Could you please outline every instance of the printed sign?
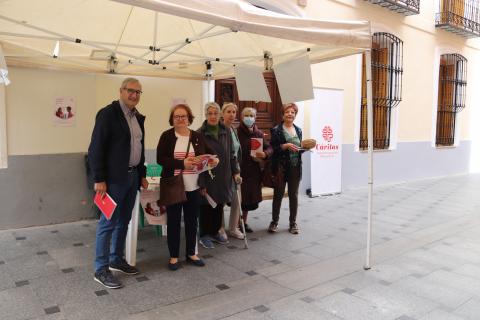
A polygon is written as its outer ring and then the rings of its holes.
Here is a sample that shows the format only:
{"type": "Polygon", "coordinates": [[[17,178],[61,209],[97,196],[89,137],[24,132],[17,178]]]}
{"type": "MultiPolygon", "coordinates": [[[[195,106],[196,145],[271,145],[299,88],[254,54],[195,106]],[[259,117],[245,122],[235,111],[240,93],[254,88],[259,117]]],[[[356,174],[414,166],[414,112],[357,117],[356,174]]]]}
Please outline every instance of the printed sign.
{"type": "Polygon", "coordinates": [[[56,126],[72,126],[75,124],[76,114],[76,108],[74,100],[72,97],[56,97],[55,100],[52,114],[53,124],[56,126]]]}
{"type": "Polygon", "coordinates": [[[343,91],[331,89],[315,88],[314,91],[315,98],[311,106],[311,135],[317,142],[311,153],[311,189],[312,195],[317,195],[341,192],[341,174],[342,152],[342,120],[343,98],[343,91]]]}

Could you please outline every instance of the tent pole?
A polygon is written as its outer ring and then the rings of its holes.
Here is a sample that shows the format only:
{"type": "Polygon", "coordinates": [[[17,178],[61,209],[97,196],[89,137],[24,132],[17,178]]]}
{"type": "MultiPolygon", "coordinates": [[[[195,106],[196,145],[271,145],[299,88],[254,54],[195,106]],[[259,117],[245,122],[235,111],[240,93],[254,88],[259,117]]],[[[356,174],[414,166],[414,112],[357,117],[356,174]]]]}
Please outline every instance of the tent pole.
{"type": "Polygon", "coordinates": [[[157,39],[158,21],[158,12],[155,12],[154,20],[153,45],[154,48],[152,58],[154,62],[156,59],[156,53],[157,39]]]}
{"type": "Polygon", "coordinates": [[[211,94],[211,77],[208,77],[207,84],[207,93],[208,99],[206,100],[210,101],[211,99],[210,100],[211,94]]]}
{"type": "Polygon", "coordinates": [[[371,251],[372,225],[372,218],[373,196],[373,110],[372,87],[371,53],[371,50],[367,50],[365,53],[366,65],[366,72],[367,94],[367,116],[368,138],[368,201],[367,224],[367,235],[366,258],[366,262],[364,268],[365,270],[369,270],[371,267],[370,261],[371,251]]]}

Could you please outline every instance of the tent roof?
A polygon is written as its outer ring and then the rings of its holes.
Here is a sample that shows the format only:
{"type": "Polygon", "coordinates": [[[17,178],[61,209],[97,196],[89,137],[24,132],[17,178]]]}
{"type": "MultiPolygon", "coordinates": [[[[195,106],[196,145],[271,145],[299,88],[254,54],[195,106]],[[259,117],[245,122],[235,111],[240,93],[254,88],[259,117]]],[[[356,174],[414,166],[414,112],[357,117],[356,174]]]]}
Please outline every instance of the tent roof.
{"type": "Polygon", "coordinates": [[[211,61],[214,79],[233,76],[233,66],[243,64],[263,66],[265,51],[269,54],[274,64],[308,53],[312,63],[324,61],[361,52],[369,48],[371,42],[369,21],[323,21],[285,15],[258,8],[243,0],[114,0],[44,0],[40,1],[22,0],[2,0],[0,4],[0,41],[8,66],[20,66],[103,73],[115,72],[125,74],[196,79],[205,79],[207,61],[211,61]],[[59,53],[56,59],[51,56],[57,42],[59,40],[59,53]]]}

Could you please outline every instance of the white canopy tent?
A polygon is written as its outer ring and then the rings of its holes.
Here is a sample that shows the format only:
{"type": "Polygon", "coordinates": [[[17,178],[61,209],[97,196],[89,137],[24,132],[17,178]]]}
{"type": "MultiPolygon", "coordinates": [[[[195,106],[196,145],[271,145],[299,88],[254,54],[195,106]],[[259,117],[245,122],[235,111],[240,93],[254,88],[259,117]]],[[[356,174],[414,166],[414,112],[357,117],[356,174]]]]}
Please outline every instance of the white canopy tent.
{"type": "Polygon", "coordinates": [[[107,73],[206,80],[233,77],[235,65],[263,66],[273,61],[273,65],[307,54],[312,64],[359,53],[366,52],[368,105],[369,175],[368,227],[366,268],[370,268],[371,217],[373,180],[372,173],[373,110],[372,112],[370,54],[371,38],[370,23],[365,21],[330,21],[309,19],[281,14],[255,7],[245,0],[62,0],[31,1],[27,0],[2,0],[0,4],[0,45],[3,49],[7,66],[16,66],[99,73],[107,73]]]}

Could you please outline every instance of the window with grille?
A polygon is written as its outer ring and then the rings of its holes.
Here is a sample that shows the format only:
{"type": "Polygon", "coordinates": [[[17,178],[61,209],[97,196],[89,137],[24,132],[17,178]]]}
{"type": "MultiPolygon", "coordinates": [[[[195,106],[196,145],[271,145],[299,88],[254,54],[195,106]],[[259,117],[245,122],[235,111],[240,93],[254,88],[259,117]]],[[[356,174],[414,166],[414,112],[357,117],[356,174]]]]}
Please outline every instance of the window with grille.
{"type": "MultiPolygon", "coordinates": [[[[371,66],[372,72],[373,126],[373,145],[374,149],[388,149],[390,145],[391,114],[392,108],[396,107],[401,100],[402,86],[403,62],[403,41],[391,34],[387,33],[375,33],[372,38],[372,52],[371,56],[372,60],[371,66]]],[[[360,135],[359,147],[362,151],[368,148],[367,102],[366,67],[366,63],[365,54],[363,54],[362,79],[362,89],[360,135]]]]}
{"type": "Polygon", "coordinates": [[[454,145],[455,135],[455,129],[457,117],[457,113],[465,107],[466,82],[467,62],[466,58],[458,54],[443,54],[440,58],[437,112],[436,135],[436,146],[450,146],[454,145]]]}

